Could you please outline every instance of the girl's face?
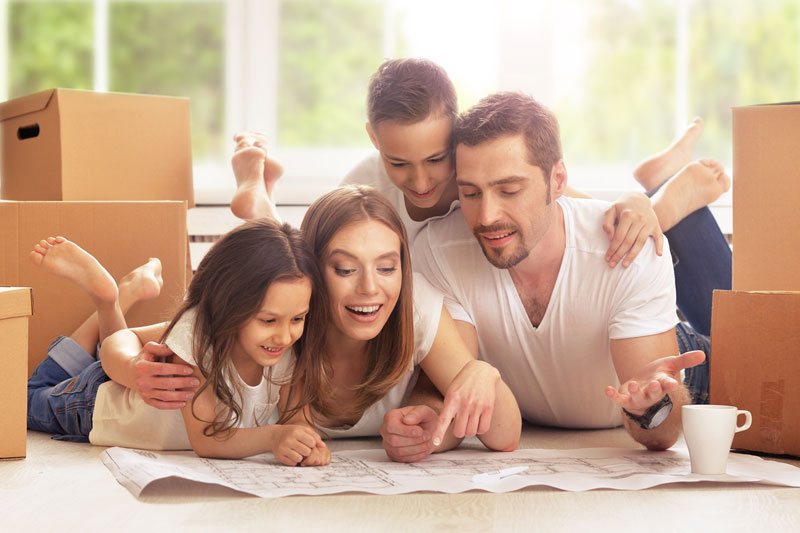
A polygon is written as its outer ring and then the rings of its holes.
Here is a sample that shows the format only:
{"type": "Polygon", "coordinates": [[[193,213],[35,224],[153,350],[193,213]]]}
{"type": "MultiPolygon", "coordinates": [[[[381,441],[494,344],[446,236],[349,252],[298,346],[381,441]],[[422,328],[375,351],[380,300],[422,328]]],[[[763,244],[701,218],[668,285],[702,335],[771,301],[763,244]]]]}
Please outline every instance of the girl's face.
{"type": "Polygon", "coordinates": [[[298,279],[287,279],[274,282],[268,287],[259,310],[240,329],[233,355],[234,362],[241,375],[243,368],[254,368],[254,363],[261,367],[267,367],[275,364],[293,343],[297,341],[302,334],[311,296],[311,281],[306,277],[298,279]]]}
{"type": "Polygon", "coordinates": [[[338,231],[329,243],[327,257],[323,266],[323,274],[330,301],[332,327],[347,339],[365,341],[376,337],[385,325],[399,298],[402,282],[400,239],[396,233],[382,222],[368,220],[347,225],[338,231]]]}

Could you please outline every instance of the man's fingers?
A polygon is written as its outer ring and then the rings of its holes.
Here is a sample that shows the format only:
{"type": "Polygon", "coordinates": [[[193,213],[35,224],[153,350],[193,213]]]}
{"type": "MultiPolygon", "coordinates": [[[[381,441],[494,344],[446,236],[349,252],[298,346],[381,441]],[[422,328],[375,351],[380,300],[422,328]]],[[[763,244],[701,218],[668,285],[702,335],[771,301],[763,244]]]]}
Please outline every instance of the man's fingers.
{"type": "Polygon", "coordinates": [[[163,401],[156,398],[152,398],[142,397],[146,404],[161,410],[170,410],[181,409],[188,403],[183,401],[163,401]]]}
{"type": "Polygon", "coordinates": [[[703,363],[705,359],[705,353],[700,350],[693,350],[674,357],[671,361],[671,369],[673,372],[677,372],[683,369],[690,368],[703,363]]]}
{"type": "Polygon", "coordinates": [[[625,256],[622,264],[623,268],[627,268],[635,259],[639,254],[643,248],[649,236],[648,234],[641,232],[637,237],[631,248],[630,248],[625,256]]]}
{"type": "Polygon", "coordinates": [[[655,242],[655,247],[657,255],[660,256],[663,254],[663,247],[664,235],[660,229],[659,229],[653,237],[655,242]]]}
{"type": "Polygon", "coordinates": [[[602,228],[609,238],[610,239],[613,237],[616,220],[616,208],[612,206],[612,207],[607,210],[604,215],[602,228]]]}

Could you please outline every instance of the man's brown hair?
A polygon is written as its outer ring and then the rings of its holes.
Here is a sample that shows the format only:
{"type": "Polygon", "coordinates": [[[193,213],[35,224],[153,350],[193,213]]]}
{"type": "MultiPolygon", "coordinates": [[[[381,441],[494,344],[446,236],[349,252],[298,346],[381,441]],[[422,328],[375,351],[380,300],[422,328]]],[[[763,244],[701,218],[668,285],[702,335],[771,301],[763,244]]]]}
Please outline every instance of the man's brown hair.
{"type": "Polygon", "coordinates": [[[554,114],[547,108],[528,95],[516,92],[498,92],[481,99],[478,103],[459,117],[454,127],[454,145],[463,144],[469,146],[473,146],[505,136],[522,135],[528,152],[528,162],[542,169],[547,180],[554,165],[563,158],[558,122],[554,114]]]}

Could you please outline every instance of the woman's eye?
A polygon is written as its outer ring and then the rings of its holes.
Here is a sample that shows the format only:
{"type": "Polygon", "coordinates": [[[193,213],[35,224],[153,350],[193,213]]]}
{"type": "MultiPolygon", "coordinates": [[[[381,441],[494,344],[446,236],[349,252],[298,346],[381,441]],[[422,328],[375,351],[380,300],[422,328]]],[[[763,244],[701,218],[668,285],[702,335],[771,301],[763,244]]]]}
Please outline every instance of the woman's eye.
{"type": "Polygon", "coordinates": [[[294,322],[300,323],[305,321],[306,317],[304,314],[303,316],[295,317],[293,319],[294,322]]]}
{"type": "Polygon", "coordinates": [[[397,271],[397,267],[395,266],[391,266],[393,267],[381,267],[377,269],[380,273],[385,274],[391,274],[397,271]]]}
{"type": "Polygon", "coordinates": [[[428,159],[428,162],[431,163],[435,164],[441,162],[445,160],[445,156],[440,156],[442,157],[439,157],[428,159]]]}
{"type": "Polygon", "coordinates": [[[355,269],[343,268],[338,268],[334,267],[334,270],[337,275],[342,276],[347,276],[355,272],[355,269]]]}
{"type": "Polygon", "coordinates": [[[261,322],[265,324],[273,324],[275,323],[275,319],[260,319],[261,322]]]}
{"type": "Polygon", "coordinates": [[[405,166],[407,164],[403,162],[390,162],[390,165],[395,168],[400,168],[405,166]]]}

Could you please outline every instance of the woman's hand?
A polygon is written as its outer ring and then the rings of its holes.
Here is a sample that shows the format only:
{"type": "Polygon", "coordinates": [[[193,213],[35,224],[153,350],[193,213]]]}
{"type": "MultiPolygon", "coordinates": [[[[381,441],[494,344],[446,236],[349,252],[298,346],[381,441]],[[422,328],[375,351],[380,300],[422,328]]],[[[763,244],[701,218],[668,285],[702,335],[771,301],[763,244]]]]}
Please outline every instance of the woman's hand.
{"type": "Polygon", "coordinates": [[[454,421],[453,436],[460,438],[480,435],[490,430],[495,403],[496,387],[500,379],[500,374],[494,367],[482,361],[472,360],[466,364],[453,380],[447,389],[444,400],[444,405],[439,416],[439,422],[433,437],[433,444],[439,447],[448,428],[454,421]]]}
{"type": "Polygon", "coordinates": [[[603,228],[611,241],[605,256],[607,262],[613,269],[621,260],[623,268],[629,266],[638,255],[649,237],[654,238],[657,256],[663,253],[663,234],[649,198],[641,193],[627,193],[622,196],[605,212],[603,228]]]}
{"type": "Polygon", "coordinates": [[[331,452],[329,448],[316,446],[311,452],[301,463],[301,466],[325,466],[331,463],[331,452]]]}

